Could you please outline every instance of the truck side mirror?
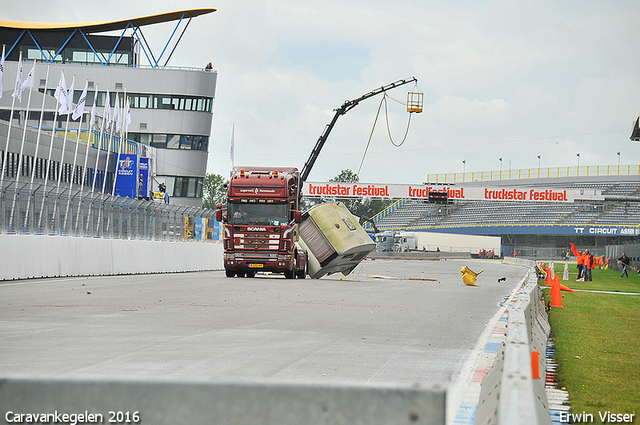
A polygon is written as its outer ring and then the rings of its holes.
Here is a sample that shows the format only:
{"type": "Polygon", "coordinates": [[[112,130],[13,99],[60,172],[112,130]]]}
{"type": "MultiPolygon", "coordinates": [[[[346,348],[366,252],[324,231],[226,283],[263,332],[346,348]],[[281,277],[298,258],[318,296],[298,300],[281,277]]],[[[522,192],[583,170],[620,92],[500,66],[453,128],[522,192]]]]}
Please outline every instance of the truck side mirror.
{"type": "Polygon", "coordinates": [[[222,205],[218,204],[218,207],[216,211],[216,219],[218,222],[222,222],[222,211],[221,206],[222,205]]]}
{"type": "Polygon", "coordinates": [[[297,223],[301,223],[302,219],[302,212],[297,210],[294,210],[294,222],[297,223]]]}

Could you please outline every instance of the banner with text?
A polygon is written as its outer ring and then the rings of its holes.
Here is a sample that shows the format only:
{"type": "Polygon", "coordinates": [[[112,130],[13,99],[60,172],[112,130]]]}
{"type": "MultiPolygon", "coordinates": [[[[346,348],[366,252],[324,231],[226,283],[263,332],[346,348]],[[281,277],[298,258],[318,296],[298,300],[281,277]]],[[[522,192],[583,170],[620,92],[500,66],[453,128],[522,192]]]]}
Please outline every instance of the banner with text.
{"type": "Polygon", "coordinates": [[[577,200],[604,200],[601,190],[591,189],[566,189],[538,187],[533,188],[506,186],[484,186],[422,185],[376,184],[336,182],[305,182],[303,188],[303,195],[313,197],[339,197],[362,198],[368,197],[385,198],[402,198],[429,199],[429,193],[447,193],[447,198],[455,200],[492,200],[552,202],[571,203],[577,200]]]}
{"type": "Polygon", "coordinates": [[[137,188],[137,156],[133,154],[124,154],[126,155],[121,155],[116,168],[117,175],[116,180],[115,194],[124,197],[136,198],[137,188]]]}

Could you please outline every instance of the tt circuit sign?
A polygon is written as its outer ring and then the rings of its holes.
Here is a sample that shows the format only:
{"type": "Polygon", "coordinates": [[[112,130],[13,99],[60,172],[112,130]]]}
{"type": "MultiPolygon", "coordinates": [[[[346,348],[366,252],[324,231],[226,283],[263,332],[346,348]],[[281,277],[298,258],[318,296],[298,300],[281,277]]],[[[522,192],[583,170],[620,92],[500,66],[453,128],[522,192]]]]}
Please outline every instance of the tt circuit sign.
{"type": "Polygon", "coordinates": [[[564,189],[537,187],[533,188],[517,187],[519,188],[495,186],[490,187],[474,186],[409,185],[378,184],[328,182],[317,183],[305,181],[303,189],[304,195],[313,197],[320,196],[333,196],[357,198],[374,197],[428,199],[441,195],[447,199],[476,201],[489,200],[525,201],[571,203],[577,200],[605,200],[600,190],[564,189]]]}
{"type": "Polygon", "coordinates": [[[587,227],[573,227],[574,234],[579,235],[600,236],[638,236],[640,233],[640,229],[636,228],[612,227],[601,227],[589,226],[587,227]]]}

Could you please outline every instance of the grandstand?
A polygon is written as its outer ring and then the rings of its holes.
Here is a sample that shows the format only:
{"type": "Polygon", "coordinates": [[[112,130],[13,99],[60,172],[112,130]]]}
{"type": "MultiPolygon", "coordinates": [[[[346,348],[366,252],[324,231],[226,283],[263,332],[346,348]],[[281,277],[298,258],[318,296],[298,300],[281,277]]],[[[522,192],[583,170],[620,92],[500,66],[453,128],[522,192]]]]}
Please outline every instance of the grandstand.
{"type": "MultiPolygon", "coordinates": [[[[634,175],[639,166],[624,166],[630,173],[609,173],[609,166],[603,176],[596,173],[579,175],[581,170],[575,169],[574,174],[544,178],[537,178],[540,172],[518,173],[514,179],[512,173],[500,175],[509,179],[500,179],[491,173],[482,173],[482,175],[493,175],[494,179],[490,181],[466,181],[458,175],[456,186],[494,186],[520,188],[533,188],[540,187],[577,190],[581,193],[600,193],[600,198],[576,200],[572,202],[547,202],[491,200],[451,200],[446,204],[431,203],[426,199],[402,199],[372,218],[379,230],[402,230],[491,235],[503,236],[503,245],[528,244],[527,235],[546,235],[545,243],[560,249],[566,247],[569,241],[581,238],[583,244],[595,248],[611,243],[619,244],[637,238],[640,233],[640,175],[634,175]],[[532,175],[536,178],[527,178],[532,175]]],[[[510,247],[506,245],[505,255],[510,252],[510,247]]]]}

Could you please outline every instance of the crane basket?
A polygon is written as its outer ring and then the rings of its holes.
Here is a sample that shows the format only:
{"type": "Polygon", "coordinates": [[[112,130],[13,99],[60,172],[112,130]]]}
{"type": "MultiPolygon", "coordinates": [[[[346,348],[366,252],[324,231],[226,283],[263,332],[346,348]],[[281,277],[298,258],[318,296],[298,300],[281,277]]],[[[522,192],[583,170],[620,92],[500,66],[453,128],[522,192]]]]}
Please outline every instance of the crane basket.
{"type": "Polygon", "coordinates": [[[419,92],[408,92],[407,97],[407,112],[411,113],[415,112],[416,113],[421,113],[423,110],[423,93],[419,92]]]}

